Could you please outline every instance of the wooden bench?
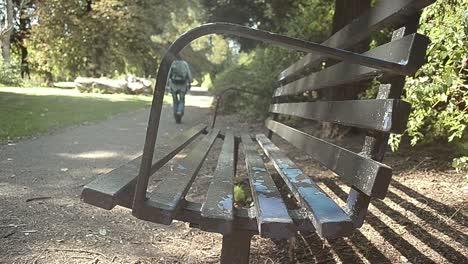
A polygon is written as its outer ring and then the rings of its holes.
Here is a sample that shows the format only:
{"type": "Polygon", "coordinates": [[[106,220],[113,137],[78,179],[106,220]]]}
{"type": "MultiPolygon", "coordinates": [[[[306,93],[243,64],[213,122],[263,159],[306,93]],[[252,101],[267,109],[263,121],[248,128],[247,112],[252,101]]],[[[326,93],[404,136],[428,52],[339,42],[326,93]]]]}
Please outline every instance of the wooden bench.
{"type": "Polygon", "coordinates": [[[250,240],[254,234],[270,238],[289,238],[299,231],[316,231],[323,239],[332,239],[351,235],[353,230],[362,226],[371,198],[381,199],[385,197],[392,175],[392,169],[381,163],[386,149],[389,133],[399,133],[404,132],[411,105],[400,100],[406,76],[414,74],[424,63],[428,39],[416,33],[421,10],[434,0],[381,0],[371,9],[336,33],[323,43],[318,44],[232,24],[218,23],[204,25],[187,32],[171,45],[160,66],[149,121],[143,155],[85,186],[82,193],[84,202],[109,210],[118,205],[131,208],[133,216],[148,221],[168,225],[174,220],[184,221],[203,230],[223,234],[221,263],[248,263],[250,240]],[[258,40],[309,53],[280,74],[280,87],[275,90],[270,108],[271,115],[265,122],[266,128],[270,131],[268,135],[234,135],[231,131],[218,129],[214,124],[197,126],[185,131],[166,144],[164,156],[154,155],[167,74],[173,58],[189,43],[199,37],[213,33],[234,35],[258,40]],[[313,175],[307,175],[271,141],[272,134],[281,137],[331,170],[351,187],[346,205],[342,208],[322,190],[312,179],[313,175]],[[281,122],[281,116],[292,116],[360,128],[368,131],[361,152],[356,153],[306,133],[281,122]],[[368,80],[378,77],[381,83],[376,100],[366,100],[298,102],[290,99],[305,92],[321,90],[339,86],[343,89],[360,81],[368,80]],[[223,141],[217,165],[203,203],[188,202],[185,198],[211,148],[218,139],[223,141]],[[234,207],[233,189],[240,145],[243,149],[254,205],[250,208],[234,207]],[[348,51],[374,33],[390,27],[397,28],[393,33],[391,42],[359,54],[348,51]],[[182,150],[186,150],[186,155],[173,160],[173,171],[164,177],[151,192],[147,191],[149,178],[182,150]],[[278,187],[287,186],[288,191],[296,198],[299,209],[289,209],[278,187]],[[264,153],[276,170],[268,169],[259,151],[264,153]],[[323,68],[321,63],[332,58],[341,62],[323,68]],[[272,177],[277,174],[282,183],[275,182],[272,177]]]}

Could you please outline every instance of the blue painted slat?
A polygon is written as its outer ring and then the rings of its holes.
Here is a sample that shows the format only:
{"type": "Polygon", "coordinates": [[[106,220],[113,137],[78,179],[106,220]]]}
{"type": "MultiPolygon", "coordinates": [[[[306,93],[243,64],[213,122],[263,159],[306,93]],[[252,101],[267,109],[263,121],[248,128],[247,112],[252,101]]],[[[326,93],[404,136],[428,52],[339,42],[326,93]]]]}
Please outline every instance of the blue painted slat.
{"type": "Polygon", "coordinates": [[[219,232],[224,234],[228,234],[232,232],[233,210],[233,179],[235,170],[234,165],[235,146],[234,145],[234,134],[230,131],[225,134],[223,146],[219,157],[217,166],[215,171],[204,203],[201,209],[201,216],[203,220],[200,226],[202,230],[219,232]]]}
{"type": "Polygon", "coordinates": [[[261,157],[257,151],[256,145],[252,140],[249,135],[244,134],[242,137],[242,141],[245,154],[245,159],[252,192],[252,196],[254,200],[257,217],[258,229],[261,236],[272,236],[288,238],[294,235],[294,232],[292,228],[293,222],[290,216],[289,216],[287,208],[274,182],[266,168],[261,157]]]}
{"type": "Polygon", "coordinates": [[[271,160],[273,164],[291,191],[299,202],[312,213],[311,220],[316,229],[318,234],[322,237],[330,239],[350,235],[354,228],[351,219],[341,207],[337,204],[317,185],[305,174],[276,146],[263,134],[260,134],[255,137],[266,154],[271,160]]]}

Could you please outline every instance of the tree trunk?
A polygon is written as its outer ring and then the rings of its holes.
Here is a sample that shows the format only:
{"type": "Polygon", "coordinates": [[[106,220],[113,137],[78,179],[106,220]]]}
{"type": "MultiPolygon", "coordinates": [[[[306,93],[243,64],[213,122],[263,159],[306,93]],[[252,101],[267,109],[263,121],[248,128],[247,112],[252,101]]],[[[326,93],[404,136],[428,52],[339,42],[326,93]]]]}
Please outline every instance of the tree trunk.
{"type": "Polygon", "coordinates": [[[28,50],[24,43],[22,43],[20,44],[21,56],[21,76],[24,80],[27,76],[28,80],[30,77],[30,72],[28,58],[28,50]]]}
{"type": "Polygon", "coordinates": [[[353,19],[358,17],[364,12],[370,8],[371,4],[371,0],[336,0],[335,5],[335,11],[333,19],[333,24],[332,33],[335,33],[352,21],[353,19]]]}
{"type": "MultiPolygon", "coordinates": [[[[335,33],[348,24],[354,19],[360,16],[364,12],[370,8],[371,4],[371,0],[336,0],[335,5],[335,11],[333,19],[333,25],[332,32],[335,33]]],[[[356,99],[360,92],[369,86],[365,83],[348,84],[344,87],[338,87],[324,90],[321,95],[326,100],[349,100],[356,99]]],[[[322,123],[321,134],[323,138],[338,138],[349,132],[349,128],[344,128],[339,125],[326,122],[322,123]]],[[[370,41],[370,38],[357,45],[351,50],[359,53],[368,50],[370,41]]]]}
{"type": "Polygon", "coordinates": [[[28,49],[26,45],[26,39],[28,39],[30,35],[31,20],[29,15],[27,11],[30,6],[25,6],[20,3],[22,2],[17,0],[15,3],[18,9],[19,15],[19,30],[15,34],[14,41],[15,39],[15,44],[19,47],[21,56],[21,76],[23,79],[27,77],[30,78],[29,60],[28,55],[28,49]]]}
{"type": "Polygon", "coordinates": [[[2,56],[5,63],[9,64],[10,62],[11,55],[10,48],[11,36],[13,29],[13,4],[12,0],[6,0],[6,4],[5,11],[6,16],[5,23],[1,29],[2,52],[2,56]]]}

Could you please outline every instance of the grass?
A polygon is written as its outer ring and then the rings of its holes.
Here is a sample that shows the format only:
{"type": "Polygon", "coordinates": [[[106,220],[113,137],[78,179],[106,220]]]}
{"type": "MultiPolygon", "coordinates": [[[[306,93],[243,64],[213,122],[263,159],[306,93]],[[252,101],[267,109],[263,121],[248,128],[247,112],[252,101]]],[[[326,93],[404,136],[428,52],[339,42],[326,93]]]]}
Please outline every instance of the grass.
{"type": "Polygon", "coordinates": [[[49,88],[13,88],[5,87],[0,89],[0,142],[4,142],[10,140],[46,132],[50,130],[88,122],[93,122],[106,119],[113,115],[138,109],[150,106],[152,97],[148,96],[139,96],[119,94],[110,95],[106,94],[81,93],[75,90],[69,90],[49,88]]]}

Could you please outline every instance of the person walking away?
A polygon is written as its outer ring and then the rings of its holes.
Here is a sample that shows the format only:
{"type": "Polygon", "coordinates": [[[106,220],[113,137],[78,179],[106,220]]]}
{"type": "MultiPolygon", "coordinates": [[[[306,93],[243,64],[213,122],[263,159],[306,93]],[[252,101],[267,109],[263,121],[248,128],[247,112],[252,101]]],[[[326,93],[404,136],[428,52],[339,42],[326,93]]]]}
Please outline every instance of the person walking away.
{"type": "Polygon", "coordinates": [[[185,102],[185,95],[190,88],[191,88],[192,76],[188,63],[180,58],[176,58],[176,60],[172,64],[169,73],[169,85],[170,89],[173,99],[173,108],[175,121],[179,124],[184,114],[185,102]]]}

